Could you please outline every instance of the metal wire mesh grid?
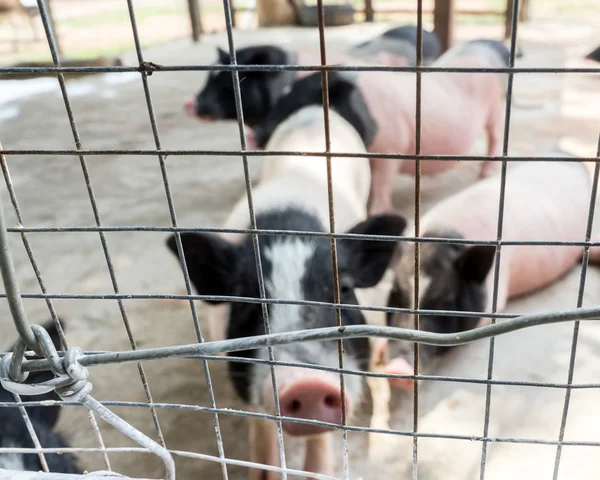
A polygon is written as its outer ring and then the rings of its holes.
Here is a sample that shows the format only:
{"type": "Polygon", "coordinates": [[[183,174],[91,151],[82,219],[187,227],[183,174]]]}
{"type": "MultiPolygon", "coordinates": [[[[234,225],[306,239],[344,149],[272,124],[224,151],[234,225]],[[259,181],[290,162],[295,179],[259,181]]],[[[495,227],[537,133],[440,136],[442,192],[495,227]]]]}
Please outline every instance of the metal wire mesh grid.
{"type": "MultiPolygon", "coordinates": [[[[419,315],[433,312],[419,308],[419,243],[439,240],[419,236],[421,161],[429,159],[454,160],[453,156],[420,156],[420,128],[417,128],[417,171],[415,179],[415,237],[371,237],[383,241],[414,240],[417,246],[415,250],[415,308],[407,309],[340,305],[336,258],[336,240],[362,236],[335,233],[335,215],[332,198],[331,159],[337,156],[352,157],[346,153],[330,152],[328,125],[327,72],[334,70],[383,70],[416,72],[417,92],[417,126],[420,122],[421,89],[420,82],[422,74],[442,70],[431,67],[406,68],[378,67],[326,67],[325,31],[321,1],[319,27],[322,67],[285,66],[257,67],[236,65],[230,5],[228,0],[223,1],[232,66],[217,69],[232,71],[241,151],[164,150],[161,144],[147,77],[155,72],[216,69],[208,66],[158,66],[144,61],[137,32],[133,2],[127,0],[139,67],[81,68],[61,68],[54,39],[49,26],[44,2],[38,1],[55,69],[1,68],[0,72],[16,74],[34,71],[53,71],[57,75],[76,148],[72,150],[0,150],[2,166],[11,201],[20,224],[23,220],[9,173],[6,155],[75,155],[79,158],[95,220],[96,227],[15,227],[5,231],[20,234],[43,293],[18,295],[18,291],[4,294],[10,301],[20,297],[44,299],[60,332],[60,323],[53,303],[53,299],[99,299],[116,300],[131,344],[132,352],[85,352],[78,362],[83,366],[136,361],[147,402],[101,402],[106,406],[124,406],[150,408],[160,446],[167,449],[156,410],[177,408],[207,412],[213,415],[214,428],[219,458],[197,453],[169,450],[170,454],[220,462],[222,478],[228,478],[227,465],[253,466],[251,462],[229,459],[225,454],[218,416],[225,414],[277,420],[281,467],[263,467],[280,473],[283,479],[289,474],[321,478],[330,477],[287,469],[281,420],[310,423],[318,422],[286,418],[280,415],[274,365],[296,365],[273,360],[272,347],[292,342],[326,338],[339,340],[339,369],[301,365],[310,368],[340,373],[342,396],[344,395],[343,373],[364,376],[387,377],[387,375],[352,371],[344,368],[341,339],[356,336],[381,336],[415,341],[415,375],[406,378],[486,384],[486,405],[485,420],[481,437],[419,433],[418,385],[415,381],[413,431],[389,431],[381,432],[413,438],[413,478],[417,478],[418,439],[432,437],[482,442],[480,478],[484,479],[488,442],[556,445],[554,478],[558,478],[562,446],[600,446],[600,442],[564,441],[571,390],[597,388],[599,384],[573,384],[573,377],[580,320],[598,318],[600,309],[581,309],[585,285],[589,248],[598,244],[590,241],[598,179],[598,162],[595,171],[585,240],[580,242],[511,242],[502,240],[504,193],[507,163],[511,161],[570,161],[562,157],[508,158],[509,132],[513,77],[518,72],[554,73],[559,72],[600,73],[600,69],[514,69],[519,1],[513,3],[510,67],[501,71],[508,73],[508,84],[503,147],[501,185],[497,240],[480,242],[445,240],[452,243],[487,244],[496,246],[494,310],[491,316],[493,325],[463,334],[459,340],[455,336],[377,327],[346,327],[342,333],[339,328],[270,335],[267,305],[286,304],[312,305],[335,309],[341,328],[341,309],[353,309],[413,313],[417,331],[419,315]],[[260,298],[220,297],[223,301],[261,303],[266,333],[264,337],[205,343],[193,300],[211,300],[217,297],[193,294],[179,236],[176,236],[187,295],[139,295],[121,294],[104,233],[130,231],[191,231],[224,232],[229,230],[214,228],[179,228],[165,163],[167,155],[228,155],[239,153],[242,158],[250,218],[250,229],[230,231],[252,235],[260,287],[260,298]],[[330,220],[330,233],[257,230],[254,210],[248,156],[292,155],[298,152],[247,152],[239,82],[239,71],[259,70],[322,70],[326,140],[325,153],[299,152],[309,156],[325,156],[327,162],[330,220]],[[156,150],[85,150],[80,140],[63,74],[77,71],[118,72],[139,71],[141,78],[156,150]],[[521,316],[496,312],[501,246],[514,244],[549,245],[576,245],[585,247],[577,305],[578,310],[521,316]],[[172,227],[103,227],[85,156],[113,154],[156,155],[159,161],[172,227]],[[258,245],[260,235],[302,235],[325,236],[331,240],[335,298],[334,304],[307,301],[297,302],[266,298],[258,245]],[[98,232],[113,288],[113,295],[52,294],[48,292],[27,236],[31,232],[70,232],[98,232]],[[494,353],[494,336],[529,326],[575,319],[567,383],[502,381],[493,379],[494,353]],[[492,385],[533,386],[566,390],[560,431],[556,441],[489,437],[492,385]],[[198,344],[141,350],[137,348],[123,300],[132,299],[176,299],[189,301],[198,344]],[[271,366],[276,415],[217,408],[207,360],[263,363],[271,366]],[[201,359],[210,397],[210,407],[154,403],[142,363],[149,360],[175,357],[201,359]],[[460,344],[483,338],[490,338],[487,378],[482,380],[418,375],[418,342],[443,345],[460,344]],[[215,357],[210,354],[243,350],[258,346],[269,347],[269,359],[264,361],[235,357],[215,357]],[[497,318],[511,319],[495,324],[497,318]]],[[[346,432],[368,432],[374,429],[348,425],[344,412],[342,426],[324,425],[342,430],[344,478],[351,478],[346,432]]],[[[61,449],[61,451],[97,451],[104,454],[106,469],[111,469],[107,453],[130,451],[148,452],[148,449],[106,448],[93,414],[92,426],[97,435],[98,449],[61,449]]],[[[24,316],[16,315],[15,320],[23,339],[33,348],[37,346],[37,341],[24,316]]],[[[23,403],[16,397],[33,438],[44,468],[43,454],[54,450],[41,448],[23,405],[42,405],[38,402],[23,403]]],[[[50,368],[48,360],[27,361],[23,366],[25,371],[50,368]]],[[[418,62],[422,58],[422,4],[417,3],[419,32],[418,62]]],[[[367,154],[371,158],[415,158],[408,155],[367,154]]],[[[480,312],[460,312],[465,317],[481,317],[480,312]]],[[[471,156],[461,160],[482,160],[490,157],[471,156]]],[[[437,315],[451,316],[453,311],[434,311],[437,315]]],[[[483,69],[458,69],[454,71],[487,71],[483,69]]],[[[19,452],[23,450],[6,448],[4,452],[19,452]]],[[[61,333],[61,339],[66,350],[66,340],[61,333]]],[[[77,402],[60,402],[71,406],[77,402]]],[[[3,402],[2,407],[15,406],[3,402]]]]}

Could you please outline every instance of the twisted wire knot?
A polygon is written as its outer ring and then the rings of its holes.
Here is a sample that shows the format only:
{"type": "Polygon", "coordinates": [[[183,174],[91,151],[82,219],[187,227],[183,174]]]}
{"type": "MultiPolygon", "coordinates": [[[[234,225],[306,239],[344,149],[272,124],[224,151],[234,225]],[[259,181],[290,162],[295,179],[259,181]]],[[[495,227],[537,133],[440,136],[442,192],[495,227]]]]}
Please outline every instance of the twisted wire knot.
{"type": "Polygon", "coordinates": [[[0,361],[0,382],[5,389],[13,393],[23,395],[41,395],[54,390],[62,400],[80,401],[91,392],[93,386],[87,379],[89,375],[88,370],[79,363],[79,359],[83,357],[83,351],[78,347],[73,347],[68,349],[65,355],[61,358],[56,349],[48,332],[42,327],[38,325],[32,325],[31,327],[43,353],[55,378],[35,384],[24,384],[30,374],[23,371],[23,364],[29,361],[24,357],[28,346],[23,339],[19,338],[12,353],[5,354],[0,361]]]}

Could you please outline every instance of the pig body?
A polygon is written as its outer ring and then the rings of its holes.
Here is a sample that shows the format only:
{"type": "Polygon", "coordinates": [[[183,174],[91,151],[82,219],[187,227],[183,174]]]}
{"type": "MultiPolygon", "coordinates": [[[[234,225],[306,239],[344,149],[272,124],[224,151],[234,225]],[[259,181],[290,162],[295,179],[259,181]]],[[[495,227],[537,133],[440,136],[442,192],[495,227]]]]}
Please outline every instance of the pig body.
{"type": "MultiPolygon", "coordinates": [[[[422,74],[421,125],[421,155],[466,155],[470,153],[478,137],[485,132],[488,140],[488,155],[500,155],[502,138],[505,89],[504,74],[495,73],[439,72],[422,74]]],[[[358,72],[354,74],[332,71],[329,75],[330,105],[358,129],[365,114],[373,118],[375,126],[373,134],[365,140],[370,153],[402,154],[414,154],[416,149],[416,87],[414,74],[401,72],[358,72]],[[367,108],[366,113],[355,111],[346,104],[350,95],[360,96],[367,108]]],[[[298,109],[313,103],[322,104],[321,77],[314,74],[295,82],[289,93],[280,99],[268,118],[254,130],[258,148],[263,148],[277,124],[298,109]]],[[[440,67],[463,67],[494,68],[507,66],[508,52],[500,42],[478,40],[457,46],[443,54],[432,65],[440,67]]],[[[369,213],[379,213],[392,210],[391,196],[394,179],[399,172],[415,175],[415,160],[371,159],[371,195],[369,213]]],[[[420,162],[423,175],[432,175],[456,167],[457,161],[428,160],[420,162]]],[[[494,170],[493,162],[483,162],[481,177],[489,176],[494,170]]]]}
{"type": "MultiPolygon", "coordinates": [[[[591,190],[591,165],[586,163],[535,162],[522,164],[509,169],[507,173],[502,238],[507,241],[582,241],[585,237],[591,190]]],[[[487,245],[422,244],[419,308],[429,310],[447,310],[492,312],[493,303],[495,247],[487,245]]],[[[497,235],[500,177],[496,176],[479,182],[437,204],[422,217],[421,224],[422,236],[494,241],[497,235]]],[[[550,284],[568,272],[581,258],[584,247],[546,246],[502,246],[501,253],[496,311],[503,311],[509,298],[533,292],[550,284]]],[[[479,318],[420,315],[420,329],[440,333],[454,333],[474,328],[482,322],[479,318]]],[[[406,255],[396,268],[398,279],[390,297],[390,306],[411,307],[412,281],[411,255],[406,255]]],[[[390,349],[393,359],[388,365],[388,373],[412,374],[412,345],[405,342],[392,342],[390,349]]],[[[428,359],[449,349],[444,347],[421,345],[421,355],[428,359]]],[[[391,324],[410,328],[413,320],[398,314],[391,319],[391,324]]],[[[410,388],[413,382],[401,379],[392,381],[396,386],[410,388]]],[[[377,349],[384,348],[386,341],[378,343],[377,349]]],[[[414,235],[411,227],[409,235],[414,235]]]]}
{"type": "MultiPolygon", "coordinates": [[[[352,48],[346,52],[329,54],[327,58],[328,64],[378,64],[394,66],[408,66],[416,64],[416,28],[413,24],[391,29],[372,39],[352,48]]],[[[277,98],[288,90],[294,81],[313,72],[298,72],[290,71],[268,72],[250,71],[240,73],[240,88],[245,124],[252,127],[261,122],[268,114],[275,104],[277,98]]],[[[214,71],[209,73],[207,82],[194,99],[187,100],[185,108],[189,115],[208,121],[237,119],[232,74],[227,71],[214,71]]],[[[238,65],[317,65],[321,63],[319,48],[287,49],[273,45],[256,45],[238,49],[235,54],[238,65]]],[[[439,56],[440,44],[436,34],[423,30],[423,48],[424,62],[430,62],[439,56]]],[[[229,53],[219,48],[217,64],[228,65],[230,61],[229,53]]]]}
{"type": "MultiPolygon", "coordinates": [[[[267,229],[326,232],[329,218],[325,159],[285,156],[280,158],[270,157],[264,162],[260,182],[252,191],[258,229],[267,229]]],[[[267,298],[333,302],[333,274],[329,239],[316,237],[268,235],[258,237],[267,298]]],[[[181,235],[191,281],[200,294],[260,297],[251,235],[237,234],[215,235],[190,233],[181,235]]],[[[335,158],[332,162],[336,230],[385,235],[400,235],[406,223],[403,218],[393,215],[366,218],[366,203],[369,187],[369,167],[366,158],[335,158]]],[[[281,414],[289,417],[313,419],[340,424],[342,403],[338,375],[329,372],[277,366],[275,370],[278,385],[281,414]]],[[[395,247],[391,242],[337,241],[342,303],[358,304],[358,290],[374,287],[384,275],[395,247]]],[[[260,335],[266,333],[261,304],[212,302],[217,304],[210,314],[212,340],[260,335]]],[[[311,107],[298,112],[280,126],[271,139],[271,148],[320,151],[324,150],[323,111],[318,107],[311,107]]],[[[240,399],[273,415],[275,410],[270,369],[267,365],[229,362],[230,378],[240,399]]],[[[273,303],[268,308],[271,333],[337,325],[335,311],[327,308],[273,303]]],[[[275,359],[335,367],[339,366],[336,341],[303,343],[274,348],[275,359]]],[[[277,437],[273,422],[251,421],[251,439],[261,439],[250,445],[252,461],[278,464],[277,437]]],[[[343,118],[334,113],[331,119],[332,148],[343,146],[351,151],[364,152],[365,148],[360,136],[343,118]]],[[[370,350],[367,338],[345,341],[345,367],[362,370],[368,369],[370,350]]],[[[327,448],[318,447],[324,440],[309,440],[310,452],[304,468],[327,472],[331,470],[331,459],[325,455],[327,448]]],[[[248,204],[245,195],[235,206],[225,224],[226,228],[249,228],[248,204]]],[[[297,436],[319,436],[329,429],[284,421],[284,432],[297,436]]],[[[349,413],[362,390],[362,380],[349,375],[346,380],[346,408],[349,413]]],[[[347,310],[342,313],[342,321],[345,325],[366,323],[361,312],[347,310]]],[[[236,352],[235,356],[268,359],[267,349],[236,352]]],[[[176,254],[174,236],[168,239],[168,247],[176,254]]]]}

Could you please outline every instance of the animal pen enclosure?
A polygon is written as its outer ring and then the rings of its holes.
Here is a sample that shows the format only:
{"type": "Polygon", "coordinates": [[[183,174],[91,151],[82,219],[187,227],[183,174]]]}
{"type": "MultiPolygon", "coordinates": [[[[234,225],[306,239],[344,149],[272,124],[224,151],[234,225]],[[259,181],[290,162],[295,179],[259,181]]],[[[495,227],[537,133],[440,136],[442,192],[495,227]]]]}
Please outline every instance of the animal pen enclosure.
{"type": "MultiPolygon", "coordinates": [[[[239,81],[244,72],[263,70],[314,70],[323,72],[323,82],[327,82],[327,72],[361,70],[416,71],[417,105],[421,102],[419,86],[423,76],[433,74],[440,69],[433,67],[385,67],[319,66],[301,67],[289,65],[275,65],[267,67],[236,65],[215,67],[204,64],[156,64],[146,57],[140,45],[133,1],[127,1],[136,48],[136,67],[60,67],[60,60],[43,5],[41,12],[47,38],[55,66],[51,68],[0,68],[0,73],[16,76],[34,71],[51,73],[57,76],[62,104],[54,108],[49,117],[63,115],[66,107],[67,126],[75,147],[56,146],[51,138],[41,140],[54,148],[11,148],[9,138],[2,138],[4,130],[0,130],[0,139],[3,143],[0,153],[0,159],[7,188],[9,203],[3,200],[0,211],[0,263],[7,301],[21,340],[13,355],[5,355],[2,360],[1,378],[6,389],[16,394],[34,396],[54,389],[61,397],[59,404],[66,405],[61,415],[65,417],[82,404],[91,411],[89,415],[79,415],[69,438],[72,448],[42,448],[33,435],[35,448],[26,449],[0,444],[0,454],[38,453],[41,460],[45,454],[71,451],[80,455],[97,455],[91,465],[98,471],[87,478],[102,478],[110,475],[102,471],[114,469],[131,477],[142,477],[140,473],[149,471],[135,466],[135,459],[122,470],[111,466],[119,456],[131,456],[141,463],[148,461],[143,454],[151,453],[155,457],[152,477],[175,478],[175,459],[186,458],[191,462],[186,474],[179,473],[179,478],[191,478],[196,465],[210,463],[219,466],[205,474],[206,478],[240,478],[246,467],[253,465],[246,458],[233,458],[234,441],[239,439],[240,422],[224,432],[222,426],[225,418],[232,417],[266,418],[279,424],[279,452],[283,461],[281,468],[271,465],[264,468],[281,474],[282,478],[297,476],[312,478],[333,478],[325,475],[316,475],[287,466],[285,459],[290,451],[284,448],[284,440],[281,431],[281,422],[311,423],[311,421],[286,418],[247,411],[243,408],[222,407],[224,392],[221,379],[226,373],[222,366],[227,360],[252,361],[238,357],[220,357],[215,355],[225,352],[235,352],[256,347],[273,347],[290,343],[325,339],[346,340],[359,336],[381,336],[431,344],[462,344],[489,338],[484,355],[478,358],[485,367],[485,379],[465,376],[421,375],[415,361],[415,375],[406,377],[425,380],[423,386],[417,385],[410,399],[412,404],[411,423],[406,429],[372,429],[365,425],[353,425],[347,420],[343,426],[333,426],[341,435],[341,447],[336,453],[341,466],[338,478],[356,478],[360,475],[364,478],[384,478],[360,469],[363,457],[350,443],[350,436],[365,438],[367,433],[375,431],[384,435],[384,442],[406,438],[409,443],[394,443],[397,456],[404,455],[408,457],[411,471],[406,477],[419,478],[416,474],[428,476],[422,469],[424,460],[430,460],[426,442],[435,439],[469,445],[476,444],[478,461],[474,478],[493,478],[494,473],[487,466],[489,452],[498,445],[515,445],[527,451],[527,447],[541,447],[551,449],[555,460],[550,468],[552,478],[571,478],[562,465],[565,450],[582,449],[597,449],[600,445],[600,438],[567,439],[572,397],[578,392],[599,390],[600,383],[591,381],[575,383],[576,365],[581,320],[594,320],[600,318],[600,307],[583,308],[589,248],[600,244],[591,241],[599,166],[596,159],[591,152],[588,158],[566,158],[560,155],[509,155],[510,126],[512,111],[511,97],[515,80],[519,75],[536,74],[552,75],[560,73],[600,74],[599,68],[514,67],[517,36],[517,15],[513,15],[510,66],[502,71],[507,72],[508,86],[502,155],[494,159],[502,164],[501,187],[504,192],[508,165],[515,161],[534,162],[544,160],[551,162],[596,161],[586,236],[577,242],[529,242],[535,245],[578,245],[586,248],[578,278],[577,298],[570,301],[578,308],[521,315],[511,313],[497,312],[491,316],[493,325],[469,331],[457,339],[456,335],[433,334],[389,327],[361,326],[333,327],[285,334],[281,333],[221,342],[205,342],[201,317],[193,300],[210,300],[210,296],[193,294],[185,260],[181,262],[180,269],[183,274],[185,289],[184,293],[145,293],[153,290],[152,284],[165,285],[152,265],[157,262],[153,251],[139,253],[139,263],[130,264],[122,253],[126,249],[119,239],[132,234],[146,235],[157,242],[164,242],[163,236],[170,232],[218,232],[224,229],[215,228],[216,216],[208,216],[207,227],[184,227],[176,214],[176,204],[191,208],[215,208],[221,202],[228,202],[238,192],[224,194],[210,203],[208,196],[220,196],[221,189],[209,170],[231,157],[230,168],[242,163],[244,189],[252,199],[254,158],[277,155],[290,155],[290,152],[260,152],[247,150],[243,124],[239,81]],[[171,147],[163,143],[159,130],[160,122],[168,123],[170,117],[157,107],[157,95],[152,95],[151,80],[157,76],[184,71],[208,71],[217,69],[230,71],[234,79],[238,126],[235,141],[241,143],[241,149],[203,148],[185,148],[177,137],[171,147]],[[149,119],[152,145],[134,149],[135,141],[128,145],[132,148],[106,149],[103,139],[86,138],[90,128],[95,128],[94,122],[115,123],[116,118],[105,119],[102,113],[88,121],[91,125],[81,125],[77,120],[78,112],[74,107],[65,78],[70,74],[83,72],[106,72],[116,75],[136,75],[136,81],[141,80],[141,97],[149,119]],[[563,379],[552,382],[536,380],[535,376],[527,380],[507,377],[500,379],[495,374],[497,347],[506,333],[517,332],[527,340],[536,339],[535,332],[544,324],[575,321],[568,325],[569,331],[568,371],[557,372],[563,379]],[[505,434],[494,427],[493,418],[498,390],[503,388],[500,402],[508,401],[511,391],[518,389],[540,389],[559,393],[560,415],[555,421],[558,428],[549,434],[549,439],[534,438],[526,432],[505,434]],[[480,415],[474,415],[475,405],[471,403],[465,416],[474,418],[476,432],[456,432],[434,433],[422,431],[419,393],[429,382],[473,385],[483,388],[483,396],[466,397],[467,402],[484,400],[476,406],[480,415]],[[29,323],[41,323],[30,314],[28,323],[23,303],[37,311],[48,308],[55,326],[61,331],[61,310],[76,302],[80,302],[66,322],[68,326],[77,323],[77,312],[88,318],[84,328],[68,344],[62,335],[64,350],[57,353],[40,327],[30,328],[29,323]],[[55,182],[63,188],[53,192],[65,202],[60,213],[60,224],[51,226],[32,226],[28,217],[29,208],[44,201],[36,192],[26,191],[23,187],[29,175],[39,177],[40,185],[46,182],[55,182]],[[191,434],[183,432],[189,426],[180,420],[172,429],[182,435],[211,437],[211,450],[191,449],[182,450],[172,446],[173,442],[164,433],[170,421],[164,421],[163,412],[186,411],[202,413],[210,419],[203,422],[204,428],[191,434]],[[204,205],[198,205],[194,198],[185,198],[173,188],[173,176],[181,184],[194,184],[195,179],[183,179],[178,170],[182,162],[189,161],[184,177],[200,170],[198,166],[208,154],[215,158],[203,174],[209,178],[204,186],[209,192],[204,205]],[[72,287],[86,293],[68,293],[69,289],[61,283],[61,276],[43,274],[47,255],[59,257],[64,269],[75,269],[80,262],[90,262],[87,271],[72,287]],[[147,191],[161,190],[162,196],[157,196],[164,204],[152,203],[155,208],[163,208],[168,225],[160,226],[148,220],[136,226],[128,216],[128,212],[140,212],[135,208],[138,202],[153,202],[147,191]],[[198,379],[193,387],[199,390],[201,383],[206,390],[206,404],[199,402],[185,404],[178,398],[191,384],[182,370],[191,370],[198,379]],[[56,237],[69,236],[76,238],[67,248],[84,252],[71,261],[61,245],[49,250],[51,254],[39,255],[42,245],[35,235],[43,235],[42,240],[51,244],[56,237]],[[48,369],[58,378],[39,386],[28,387],[20,383],[24,380],[22,373],[48,369]],[[134,374],[145,401],[117,400],[121,390],[133,382],[134,374]],[[107,430],[104,420],[122,434],[130,437],[140,445],[124,444],[119,440],[110,445],[106,442],[107,430]],[[147,324],[141,315],[130,315],[136,309],[135,302],[149,301],[156,313],[147,324]],[[179,313],[180,318],[191,314],[192,322],[185,327],[170,319],[172,303],[177,303],[179,310],[186,303],[187,313],[179,313]],[[123,195],[117,190],[130,188],[138,194],[124,204],[107,202],[104,197],[123,195]],[[153,394],[157,386],[172,376],[182,380],[180,385],[170,384],[159,402],[153,394]],[[138,271],[137,277],[145,277],[125,288],[119,280],[121,272],[138,271]],[[107,370],[102,379],[106,387],[101,398],[90,390],[102,368],[107,370]],[[82,208],[91,208],[91,217],[76,217],[73,211],[80,206],[75,199],[78,195],[89,202],[82,208]],[[118,341],[116,327],[107,334],[111,320],[107,317],[118,318],[125,328],[126,335],[118,341]],[[11,162],[16,162],[28,156],[30,169],[15,175],[11,162]],[[71,157],[78,161],[83,180],[66,168],[66,162],[71,157]],[[82,437],[77,435],[85,428],[93,433],[94,444],[78,445],[82,437]],[[12,260],[20,250],[15,241],[10,241],[12,248],[8,248],[8,239],[15,240],[18,235],[24,248],[23,262],[12,260]],[[156,344],[144,336],[145,330],[164,330],[156,344]],[[39,289],[40,293],[19,293],[18,287],[24,276],[28,278],[27,289],[39,289]],[[129,170],[118,170],[111,157],[118,158],[120,162],[136,161],[129,170]],[[43,360],[23,359],[25,348],[34,350],[43,360]],[[98,280],[97,269],[108,269],[108,283],[98,280]],[[173,330],[186,328],[187,342],[174,335],[173,330]],[[76,348],[84,343],[91,346],[110,345],[110,348],[86,348],[83,352],[76,348]],[[157,157],[158,167],[153,177],[146,172],[157,157]],[[152,428],[140,420],[142,415],[151,416],[152,428]],[[115,225],[107,226],[106,216],[116,218],[115,225]],[[101,175],[107,186],[99,186],[96,177],[101,175]],[[174,359],[185,358],[188,363],[173,364],[174,359]],[[53,155],[52,164],[40,160],[53,155]],[[107,340],[102,338],[115,335],[114,344],[107,340]],[[100,170],[100,163],[108,164],[107,170],[100,170]],[[117,178],[113,171],[120,171],[123,178],[117,178]],[[122,210],[117,218],[112,210],[122,210]],[[15,227],[9,227],[10,219],[14,219],[15,227]],[[101,290],[108,284],[112,292],[101,290]],[[160,370],[151,370],[154,365],[161,365],[160,370]],[[37,302],[43,306],[34,308],[32,302],[37,302]],[[112,181],[123,181],[113,188],[112,181]],[[28,268],[33,268],[33,277],[28,268]],[[135,368],[127,370],[132,364],[135,368]]],[[[413,314],[418,326],[418,316],[432,313],[418,307],[419,280],[415,280],[416,308],[405,309],[374,306],[367,308],[337,303],[327,305],[306,301],[299,303],[337,310],[357,308],[376,312],[407,312],[413,314]]],[[[500,194],[497,240],[476,242],[481,245],[494,245],[497,249],[495,265],[497,271],[504,246],[515,245],[509,240],[504,240],[502,233],[502,217],[504,197],[500,194]]],[[[308,161],[322,161],[324,173],[329,167],[332,158],[350,156],[341,152],[330,152],[328,146],[324,144],[323,153],[303,152],[308,161]]],[[[251,227],[243,232],[253,235],[257,246],[260,239],[270,235],[298,235],[298,232],[265,230],[256,230],[256,218],[250,209],[251,227]]],[[[311,235],[331,239],[332,249],[339,240],[360,238],[359,234],[334,233],[335,213],[331,202],[328,206],[331,213],[331,233],[311,235]]],[[[386,378],[390,375],[370,372],[345,370],[341,354],[339,368],[309,367],[363,377],[386,378]]],[[[263,291],[262,299],[231,297],[231,301],[268,305],[282,305],[293,303],[284,299],[266,298],[263,291]]],[[[235,47],[229,3],[225,0],[224,4],[229,50],[234,53],[235,47]]],[[[417,229],[417,238],[405,237],[377,237],[372,239],[378,241],[416,241],[425,245],[440,240],[420,237],[417,229]]],[[[420,217],[421,174],[418,167],[415,179],[414,193],[417,225],[420,217]]],[[[21,413],[26,420],[27,414],[23,407],[51,408],[47,400],[22,402],[16,397],[21,413]]],[[[320,24],[319,32],[323,64],[326,59],[325,38],[329,30],[320,24]]],[[[453,159],[447,156],[417,155],[417,165],[436,159],[453,159]]],[[[64,475],[52,474],[38,474],[31,472],[30,476],[18,478],[71,478],[64,475]]],[[[473,155],[461,159],[468,163],[487,160],[487,156],[473,155]]],[[[110,135],[125,136],[126,132],[114,127],[105,127],[110,135]]],[[[132,115],[130,104],[123,101],[121,115],[132,115]]],[[[407,159],[406,155],[369,155],[370,157],[407,159]]],[[[0,402],[0,408],[14,410],[15,402],[0,402]]],[[[270,366],[288,364],[271,358],[263,363],[270,366]]],[[[37,219],[43,225],[51,213],[46,211],[37,219]]],[[[17,340],[14,329],[5,329],[10,335],[7,341],[17,340]]],[[[436,415],[453,416],[453,410],[449,407],[436,415]]],[[[149,249],[147,240],[134,248],[140,250],[149,249]]],[[[0,470],[0,478],[12,478],[10,472],[0,470]]],[[[476,317],[482,315],[477,312],[461,312],[462,315],[476,317]]],[[[515,1],[513,5],[514,13],[518,11],[520,2],[515,1]]],[[[450,311],[435,312],[442,316],[452,315],[450,311]]],[[[328,108],[325,100],[324,115],[328,119],[328,108]]],[[[461,397],[454,403],[463,404],[466,400],[461,397]]],[[[94,99],[90,107],[100,103],[99,99],[94,99]]],[[[591,368],[592,376],[597,375],[598,370],[591,368]]],[[[28,422],[28,431],[33,432],[32,424],[28,422]]],[[[332,190],[333,186],[329,178],[328,189],[332,190]]],[[[416,248],[416,263],[420,253],[416,248]]],[[[335,285],[340,282],[335,274],[335,285]]],[[[260,261],[256,265],[260,272],[260,261]]],[[[533,475],[528,478],[541,478],[533,475]]]]}

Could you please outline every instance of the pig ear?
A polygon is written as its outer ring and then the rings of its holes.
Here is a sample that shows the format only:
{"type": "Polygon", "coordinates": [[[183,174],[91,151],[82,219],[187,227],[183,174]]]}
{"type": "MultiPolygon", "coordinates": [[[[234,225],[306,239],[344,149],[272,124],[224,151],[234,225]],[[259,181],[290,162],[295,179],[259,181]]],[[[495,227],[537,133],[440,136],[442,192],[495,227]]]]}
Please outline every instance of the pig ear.
{"type": "Polygon", "coordinates": [[[226,51],[219,47],[217,47],[218,61],[220,63],[225,65],[230,63],[230,55],[228,51],[226,51]]]}
{"type": "MultiPolygon", "coordinates": [[[[331,72],[328,76],[328,81],[330,100],[333,104],[336,100],[338,101],[347,100],[349,96],[353,93],[355,88],[357,88],[356,83],[352,79],[342,75],[338,72],[331,72]]],[[[320,78],[322,74],[318,73],[316,74],[320,78]]]]}
{"type": "MultiPolygon", "coordinates": [[[[181,233],[182,246],[190,279],[198,293],[202,295],[232,295],[234,290],[233,276],[236,263],[236,249],[232,244],[215,235],[195,233],[181,233]]],[[[179,258],[175,235],[171,235],[166,241],[168,249],[179,258]]],[[[217,304],[222,301],[213,301],[207,302],[217,304]]]]}
{"type": "Polygon", "coordinates": [[[466,249],[455,261],[454,265],[460,276],[460,278],[468,282],[472,282],[480,284],[484,282],[492,267],[495,256],[495,247],[490,245],[477,245],[466,249]]]}
{"type": "MultiPolygon", "coordinates": [[[[371,288],[379,282],[388,268],[398,244],[392,241],[360,240],[343,240],[349,259],[350,272],[356,288],[371,288]]],[[[400,236],[403,232],[407,223],[404,217],[394,214],[373,215],[352,228],[348,233],[355,234],[390,236],[400,236]]]]}

